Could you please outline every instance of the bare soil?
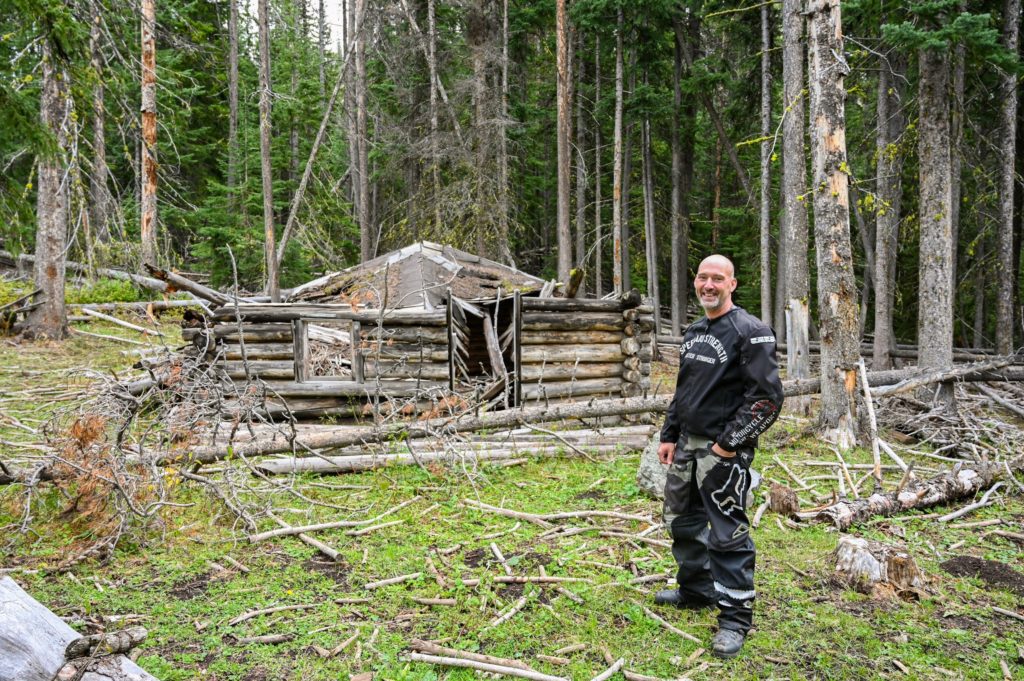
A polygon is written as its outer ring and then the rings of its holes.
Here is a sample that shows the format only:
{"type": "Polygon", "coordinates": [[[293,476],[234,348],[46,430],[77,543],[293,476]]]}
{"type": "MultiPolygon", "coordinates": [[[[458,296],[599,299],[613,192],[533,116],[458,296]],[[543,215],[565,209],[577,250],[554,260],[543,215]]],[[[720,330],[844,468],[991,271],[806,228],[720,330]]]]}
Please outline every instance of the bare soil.
{"type": "Polygon", "coordinates": [[[976,577],[980,579],[991,587],[1005,589],[1014,593],[1019,596],[1024,596],[1024,575],[1001,562],[968,556],[957,556],[940,564],[940,566],[952,575],[960,577],[976,577]]]}

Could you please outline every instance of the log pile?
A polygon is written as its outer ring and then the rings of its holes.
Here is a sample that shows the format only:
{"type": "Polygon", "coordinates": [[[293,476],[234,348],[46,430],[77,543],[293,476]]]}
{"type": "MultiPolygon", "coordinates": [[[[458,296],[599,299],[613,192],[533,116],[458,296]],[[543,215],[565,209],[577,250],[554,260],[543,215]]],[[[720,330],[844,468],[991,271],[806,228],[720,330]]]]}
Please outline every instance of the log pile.
{"type": "Polygon", "coordinates": [[[650,386],[651,335],[653,328],[653,308],[640,305],[639,295],[634,291],[617,300],[595,300],[540,298],[519,298],[517,319],[519,343],[516,353],[516,365],[520,379],[520,403],[601,396],[632,397],[642,394],[650,386]]]}

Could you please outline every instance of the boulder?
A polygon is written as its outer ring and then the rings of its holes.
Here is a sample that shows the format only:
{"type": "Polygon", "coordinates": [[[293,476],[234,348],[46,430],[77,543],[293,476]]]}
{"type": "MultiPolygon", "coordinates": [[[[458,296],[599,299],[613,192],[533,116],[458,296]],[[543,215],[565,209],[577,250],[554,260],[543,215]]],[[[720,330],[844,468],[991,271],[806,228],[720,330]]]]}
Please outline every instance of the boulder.
{"type": "Polygon", "coordinates": [[[659,462],[657,455],[657,450],[660,443],[660,430],[656,429],[641,455],[637,478],[637,483],[641,491],[653,499],[663,500],[667,467],[659,462]]]}

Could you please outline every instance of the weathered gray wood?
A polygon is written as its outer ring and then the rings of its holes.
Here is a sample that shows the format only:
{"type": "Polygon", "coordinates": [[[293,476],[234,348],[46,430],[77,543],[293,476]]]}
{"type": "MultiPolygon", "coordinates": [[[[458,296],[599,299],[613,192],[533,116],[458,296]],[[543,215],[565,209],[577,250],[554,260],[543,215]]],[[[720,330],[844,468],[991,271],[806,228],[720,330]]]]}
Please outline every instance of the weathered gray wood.
{"type": "MultiPolygon", "coordinates": [[[[290,323],[259,324],[244,324],[242,336],[247,344],[292,342],[293,333],[290,323]]],[[[183,340],[191,342],[202,333],[211,334],[215,338],[237,342],[239,337],[239,330],[237,324],[231,322],[216,325],[209,329],[188,328],[182,329],[181,335],[183,340]]]]}
{"type": "Polygon", "coordinates": [[[363,325],[362,330],[362,338],[370,340],[380,338],[402,343],[433,343],[440,344],[447,343],[447,331],[442,327],[406,326],[390,327],[386,325],[382,328],[375,325],[363,325]]]}
{"type": "Polygon", "coordinates": [[[587,319],[567,315],[563,318],[553,321],[537,321],[530,319],[522,320],[522,332],[575,331],[600,331],[619,332],[623,330],[624,324],[623,320],[613,321],[591,321],[587,319]]]}
{"type": "MultiPolygon", "coordinates": [[[[351,362],[354,380],[359,383],[364,383],[366,375],[365,355],[361,349],[362,341],[362,323],[354,320],[350,322],[350,336],[352,341],[350,346],[351,362]]],[[[384,329],[378,329],[380,332],[384,329]]]]}
{"type": "Polygon", "coordinates": [[[600,300],[569,298],[545,298],[523,297],[523,309],[529,314],[533,311],[580,312],[600,312],[617,313],[631,306],[625,304],[620,300],[600,300]]]}
{"type": "Polygon", "coordinates": [[[68,663],[52,681],[159,681],[124,655],[116,655],[96,658],[82,658],[68,663]]]}
{"type": "Polygon", "coordinates": [[[558,380],[617,377],[623,373],[623,365],[616,362],[598,363],[585,363],[563,362],[565,363],[525,364],[520,368],[520,377],[523,382],[530,382],[542,378],[546,380],[558,380]]]}
{"type": "Polygon", "coordinates": [[[523,396],[525,400],[542,399],[546,397],[558,397],[603,394],[616,395],[620,394],[624,380],[620,377],[612,377],[608,378],[588,379],[583,380],[533,383],[524,383],[522,387],[523,396]]]}
{"type": "MultiPolygon", "coordinates": [[[[437,362],[420,364],[414,363],[390,362],[382,362],[378,363],[367,360],[364,367],[364,373],[365,379],[375,379],[378,375],[382,378],[392,380],[410,378],[415,378],[447,383],[449,376],[449,369],[447,363],[441,363],[437,362]]],[[[373,387],[372,380],[366,387],[373,387]]]]}
{"type": "Polygon", "coordinates": [[[636,311],[628,310],[622,313],[586,312],[579,312],[568,314],[564,312],[538,311],[524,310],[523,320],[525,324],[541,324],[545,323],[557,325],[572,319],[591,324],[617,324],[620,328],[624,321],[623,315],[636,311]]]}
{"type": "MultiPolygon", "coordinates": [[[[294,370],[294,362],[289,360],[277,360],[273,361],[252,361],[248,362],[250,376],[255,376],[265,380],[291,380],[295,379],[294,370]]],[[[227,361],[218,365],[232,380],[242,380],[246,379],[245,363],[238,361],[227,361]]]]}
{"type": "Polygon", "coordinates": [[[525,332],[520,342],[524,345],[560,345],[598,344],[619,343],[623,337],[623,333],[616,331],[549,331],[545,332],[525,332]]]}
{"type": "Polygon", "coordinates": [[[429,388],[443,387],[428,382],[413,380],[384,380],[365,383],[361,383],[351,380],[315,380],[317,377],[310,377],[304,384],[290,381],[266,381],[268,392],[285,398],[292,397],[317,397],[326,396],[349,397],[364,397],[377,390],[385,397],[398,397],[413,396],[429,388]]]}
{"type": "Polygon", "coordinates": [[[483,318],[483,328],[485,340],[490,361],[494,376],[504,378],[507,374],[495,328],[490,316],[486,313],[483,318]]]}
{"type": "Polygon", "coordinates": [[[621,355],[626,356],[633,356],[639,353],[641,346],[640,341],[636,338],[632,338],[626,337],[620,343],[620,347],[621,355]]]}
{"type": "Polygon", "coordinates": [[[232,297],[202,285],[176,273],[156,267],[151,262],[147,262],[143,265],[151,275],[157,279],[166,282],[169,288],[186,291],[217,305],[226,305],[233,302],[232,297]]]}
{"type": "Polygon", "coordinates": [[[599,345],[542,346],[536,345],[524,346],[521,350],[521,361],[526,364],[548,362],[621,362],[624,356],[620,344],[603,344],[599,345]]]}
{"type": "MultiPolygon", "coordinates": [[[[256,304],[249,303],[238,305],[238,313],[244,321],[257,322],[288,322],[299,318],[328,321],[355,320],[370,326],[376,326],[380,320],[385,328],[396,326],[416,326],[443,327],[445,323],[445,311],[428,312],[393,310],[384,312],[382,317],[379,310],[365,309],[353,311],[350,305],[336,304],[284,303],[280,304],[265,303],[256,304]]],[[[214,310],[214,318],[218,320],[231,320],[235,318],[235,309],[232,304],[214,310]]]]}
{"type": "MultiPolygon", "coordinates": [[[[281,360],[294,358],[294,348],[292,343],[263,343],[265,344],[246,345],[246,357],[250,360],[281,360]]],[[[227,344],[224,349],[226,360],[238,360],[243,359],[241,351],[241,346],[236,344],[227,344]]]]}
{"type": "Polygon", "coordinates": [[[0,678],[4,681],[51,681],[64,662],[64,652],[67,645],[81,636],[63,621],[33,598],[8,576],[0,579],[0,678]]]}
{"type": "Polygon", "coordinates": [[[310,371],[310,360],[308,338],[306,331],[306,323],[301,320],[293,320],[292,325],[293,347],[293,379],[295,382],[302,383],[308,379],[310,371]]]}

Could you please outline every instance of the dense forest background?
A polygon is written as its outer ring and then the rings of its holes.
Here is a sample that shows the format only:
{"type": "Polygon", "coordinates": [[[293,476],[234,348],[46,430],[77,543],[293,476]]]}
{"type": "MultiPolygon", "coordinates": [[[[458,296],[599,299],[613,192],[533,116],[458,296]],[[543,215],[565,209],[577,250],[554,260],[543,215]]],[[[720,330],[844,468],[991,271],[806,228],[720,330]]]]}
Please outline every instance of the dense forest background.
{"type": "MultiPolygon", "coordinates": [[[[138,270],[143,256],[142,23],[147,4],[155,10],[157,215],[154,246],[158,263],[211,273],[215,286],[231,282],[233,254],[242,285],[258,291],[266,284],[265,214],[279,241],[291,217],[291,237],[281,259],[280,282],[284,288],[420,239],[450,243],[546,276],[564,276],[566,263],[585,269],[585,292],[604,294],[613,288],[613,225],[621,223],[623,288],[660,289],[666,327],[677,332],[685,317],[667,310],[685,306],[694,265],[712,250],[730,255],[738,266],[738,303],[783,328],[783,302],[793,297],[812,299],[816,278],[812,169],[805,107],[808,65],[801,4],[788,2],[416,0],[155,0],[7,0],[0,16],[0,217],[6,251],[35,252],[44,169],[56,161],[61,192],[66,192],[67,259],[138,270]],[[263,91],[269,95],[269,160],[272,213],[265,212],[259,110],[263,91]],[[260,10],[267,10],[269,89],[260,89],[260,10]],[[806,215],[803,246],[790,227],[799,211],[806,215]],[[324,133],[303,191],[299,189],[321,127],[324,133]],[[808,271],[802,291],[786,279],[794,269],[808,271]]],[[[1021,168],[1018,106],[1020,1],[929,0],[917,3],[850,0],[842,3],[845,125],[852,253],[863,333],[875,331],[877,290],[892,298],[883,311],[898,339],[914,343],[927,290],[918,295],[923,189],[933,171],[950,178],[954,345],[995,346],[998,326],[1020,335],[1021,168]],[[922,163],[921,112],[938,111],[947,124],[951,154],[922,163]],[[934,98],[937,73],[940,104],[922,107],[922,92],[934,98]]]]}

